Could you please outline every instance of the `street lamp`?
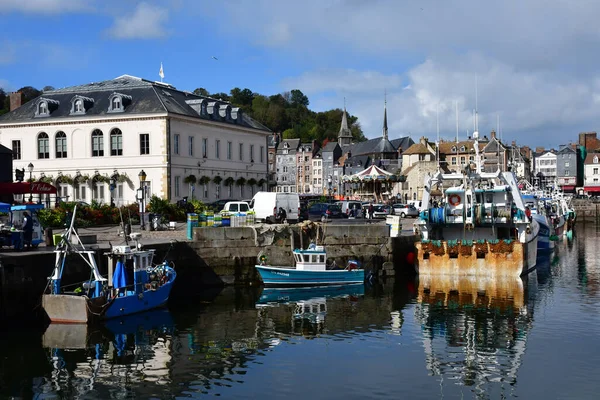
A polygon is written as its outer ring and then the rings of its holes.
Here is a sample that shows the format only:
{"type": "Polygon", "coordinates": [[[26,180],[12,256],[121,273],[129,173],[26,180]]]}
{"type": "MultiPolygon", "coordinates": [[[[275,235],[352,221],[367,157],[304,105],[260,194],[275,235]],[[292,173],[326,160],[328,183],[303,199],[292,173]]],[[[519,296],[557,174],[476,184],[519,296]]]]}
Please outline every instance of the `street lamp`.
{"type": "Polygon", "coordinates": [[[29,202],[31,203],[32,201],[32,174],[34,167],[34,165],[30,162],[28,165],[29,176],[30,190],[29,202]]]}
{"type": "Polygon", "coordinates": [[[144,212],[145,210],[145,187],[144,183],[146,179],[147,175],[142,169],[138,175],[140,182],[140,187],[137,192],[138,192],[138,198],[140,202],[140,228],[141,230],[145,230],[144,212]]]}
{"type": "Polygon", "coordinates": [[[114,199],[114,191],[116,187],[116,184],[118,180],[118,173],[116,169],[115,168],[113,175],[110,177],[109,186],[111,198],[110,204],[112,208],[113,207],[115,206],[114,199]]]}

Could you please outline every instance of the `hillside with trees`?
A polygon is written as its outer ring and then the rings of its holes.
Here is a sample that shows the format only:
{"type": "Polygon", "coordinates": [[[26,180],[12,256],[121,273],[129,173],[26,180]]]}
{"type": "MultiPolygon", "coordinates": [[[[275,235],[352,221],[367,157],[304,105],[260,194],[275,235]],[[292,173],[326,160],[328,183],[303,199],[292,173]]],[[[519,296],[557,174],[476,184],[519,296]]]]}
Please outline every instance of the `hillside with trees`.
{"type": "MultiPolygon", "coordinates": [[[[340,108],[319,112],[312,111],[308,107],[310,103],[308,97],[297,89],[269,96],[256,93],[247,88],[241,89],[236,87],[230,90],[229,94],[221,92],[217,93],[209,93],[205,88],[198,88],[193,91],[194,94],[215,98],[230,102],[234,106],[241,107],[244,112],[273,131],[282,133],[284,139],[300,138],[302,142],[309,142],[315,140],[322,144],[328,141],[336,140],[339,131],[342,118],[342,112],[340,108]]],[[[18,90],[23,94],[23,104],[48,91],[54,89],[49,85],[40,90],[30,86],[26,86],[18,90]]],[[[366,140],[356,116],[348,115],[348,122],[355,142],[366,140]]],[[[0,115],[9,111],[10,105],[9,95],[0,87],[0,115]]]]}

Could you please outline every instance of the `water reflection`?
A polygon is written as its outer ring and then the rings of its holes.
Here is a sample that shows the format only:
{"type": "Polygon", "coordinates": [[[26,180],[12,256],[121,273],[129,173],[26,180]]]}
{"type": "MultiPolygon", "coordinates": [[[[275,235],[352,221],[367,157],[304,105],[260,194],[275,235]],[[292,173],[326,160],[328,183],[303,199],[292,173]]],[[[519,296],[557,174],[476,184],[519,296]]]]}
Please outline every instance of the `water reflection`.
{"type": "Polygon", "coordinates": [[[149,396],[154,392],[153,385],[162,385],[168,382],[168,367],[172,359],[170,352],[171,334],[174,323],[168,310],[160,310],[109,321],[105,326],[69,325],[51,324],[41,338],[48,355],[48,361],[53,371],[33,389],[40,394],[54,393],[67,398],[85,396],[104,398],[128,397],[133,393],[143,393],[149,396]],[[140,387],[133,386],[142,382],[146,384],[140,387]]]}
{"type": "MultiPolygon", "coordinates": [[[[417,303],[415,314],[422,327],[423,341],[427,367],[430,373],[457,384],[473,387],[475,392],[481,395],[490,390],[489,382],[500,383],[499,390],[505,396],[517,380],[517,372],[526,347],[527,335],[532,325],[532,307],[527,307],[528,298],[526,291],[530,290],[530,283],[519,279],[455,278],[443,277],[420,277],[417,303]]],[[[528,278],[535,281],[535,274],[528,278]]]]}
{"type": "Polygon", "coordinates": [[[257,325],[260,329],[262,335],[270,336],[274,334],[299,335],[310,337],[329,332],[326,327],[326,318],[329,306],[334,308],[337,313],[341,312],[345,314],[352,313],[356,309],[359,298],[364,295],[364,284],[350,285],[302,288],[264,288],[256,305],[259,312],[257,325]],[[289,331],[282,322],[289,317],[289,331]]]}

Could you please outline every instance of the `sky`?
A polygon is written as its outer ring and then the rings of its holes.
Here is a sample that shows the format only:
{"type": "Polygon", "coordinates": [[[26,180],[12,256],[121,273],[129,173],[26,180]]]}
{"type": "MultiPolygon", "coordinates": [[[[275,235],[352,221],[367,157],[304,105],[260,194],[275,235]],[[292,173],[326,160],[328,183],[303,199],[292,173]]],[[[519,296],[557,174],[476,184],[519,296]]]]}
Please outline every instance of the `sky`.
{"type": "Polygon", "coordinates": [[[367,139],[381,136],[384,102],[386,98],[390,139],[410,135],[415,141],[424,136],[436,141],[438,126],[440,139],[455,139],[458,130],[459,139],[464,139],[474,131],[474,111],[477,107],[479,133],[485,136],[498,127],[503,142],[515,141],[520,145],[552,147],[576,141],[578,132],[597,130],[600,95],[600,70],[596,67],[600,57],[599,1],[593,0],[506,0],[493,2],[477,0],[184,0],[139,1],[129,0],[0,0],[0,84],[7,92],[27,85],[39,88],[49,85],[57,88],[104,80],[127,74],[158,81],[161,61],[164,67],[165,81],[184,91],[204,86],[210,93],[227,92],[238,86],[266,96],[298,88],[310,98],[310,108],[316,111],[347,107],[348,113],[357,116],[367,139]]]}

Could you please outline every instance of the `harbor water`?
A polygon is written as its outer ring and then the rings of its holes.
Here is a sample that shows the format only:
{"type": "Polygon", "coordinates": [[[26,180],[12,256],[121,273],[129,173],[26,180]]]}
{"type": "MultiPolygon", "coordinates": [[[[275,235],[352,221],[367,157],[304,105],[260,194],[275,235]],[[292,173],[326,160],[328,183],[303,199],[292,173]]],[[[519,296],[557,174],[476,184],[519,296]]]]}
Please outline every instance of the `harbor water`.
{"type": "Polygon", "coordinates": [[[13,326],[0,328],[0,398],[46,399],[63,398],[106,399],[138,398],[317,399],[422,399],[447,398],[598,399],[600,367],[600,262],[597,249],[600,230],[590,225],[580,226],[573,241],[560,240],[554,253],[538,259],[538,269],[526,278],[493,282],[473,279],[399,278],[371,285],[334,288],[271,290],[256,288],[226,288],[180,304],[95,327],[51,326],[46,330],[13,326]]]}

